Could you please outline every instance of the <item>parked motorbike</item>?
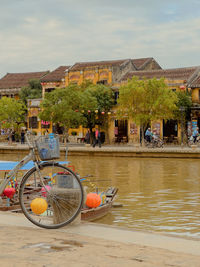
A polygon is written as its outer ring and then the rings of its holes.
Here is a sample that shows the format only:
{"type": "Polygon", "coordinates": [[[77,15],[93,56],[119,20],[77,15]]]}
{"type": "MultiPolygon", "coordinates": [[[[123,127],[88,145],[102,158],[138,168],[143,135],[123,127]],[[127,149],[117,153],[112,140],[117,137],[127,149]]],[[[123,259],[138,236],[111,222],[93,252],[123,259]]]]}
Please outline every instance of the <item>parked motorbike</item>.
{"type": "Polygon", "coordinates": [[[198,137],[197,135],[196,142],[195,141],[194,137],[192,136],[188,137],[188,144],[189,146],[194,145],[200,146],[200,134],[198,137]]]}
{"type": "Polygon", "coordinates": [[[158,138],[160,137],[154,138],[152,137],[151,141],[149,143],[145,138],[145,145],[146,147],[153,148],[158,147],[159,148],[164,147],[164,143],[162,139],[158,138]]]}

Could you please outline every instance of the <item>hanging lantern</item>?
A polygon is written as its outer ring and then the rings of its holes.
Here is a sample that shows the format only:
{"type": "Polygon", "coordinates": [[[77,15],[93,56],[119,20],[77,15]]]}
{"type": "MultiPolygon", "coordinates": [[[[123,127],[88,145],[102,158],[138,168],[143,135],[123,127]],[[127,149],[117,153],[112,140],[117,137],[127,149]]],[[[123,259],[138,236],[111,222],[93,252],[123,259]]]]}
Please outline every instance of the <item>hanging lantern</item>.
{"type": "Polygon", "coordinates": [[[94,193],[89,193],[88,195],[87,193],[86,204],[87,206],[91,208],[95,208],[99,206],[101,203],[101,198],[98,194],[94,193]]]}
{"type": "Polygon", "coordinates": [[[75,112],[79,112],[79,110],[75,110],[75,112]]]}
{"type": "Polygon", "coordinates": [[[103,115],[106,113],[103,111],[100,113],[103,115]]]}
{"type": "Polygon", "coordinates": [[[89,111],[88,109],[88,113],[91,113],[90,109],[89,111]]]}
{"type": "Polygon", "coordinates": [[[43,213],[47,210],[48,205],[46,200],[42,198],[34,198],[36,199],[32,200],[31,205],[30,203],[31,209],[33,212],[34,213],[38,215],[42,214],[43,213]]]}
{"type": "Polygon", "coordinates": [[[111,115],[111,112],[110,111],[106,114],[111,115]]]}
{"type": "Polygon", "coordinates": [[[11,187],[12,188],[5,188],[3,194],[4,192],[4,194],[6,197],[11,199],[14,195],[16,191],[15,189],[11,187]]]}
{"type": "Polygon", "coordinates": [[[41,192],[42,196],[45,197],[46,197],[48,191],[50,191],[51,187],[52,186],[47,185],[44,187],[42,187],[41,192]],[[46,186],[46,190],[45,188],[46,186]]]}
{"type": "Polygon", "coordinates": [[[98,110],[95,110],[95,113],[98,113],[98,110]]]}
{"type": "Polygon", "coordinates": [[[182,90],[185,90],[185,86],[183,85],[182,84],[179,88],[182,90]]]}

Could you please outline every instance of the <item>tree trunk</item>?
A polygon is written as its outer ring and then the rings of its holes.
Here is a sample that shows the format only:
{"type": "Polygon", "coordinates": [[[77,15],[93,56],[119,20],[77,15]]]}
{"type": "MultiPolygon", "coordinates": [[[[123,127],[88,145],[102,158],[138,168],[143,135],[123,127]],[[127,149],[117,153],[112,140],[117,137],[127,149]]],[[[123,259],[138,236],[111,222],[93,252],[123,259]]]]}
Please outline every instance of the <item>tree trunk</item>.
{"type": "Polygon", "coordinates": [[[141,144],[143,148],[145,146],[144,141],[144,124],[141,125],[142,137],[142,138],[141,142],[142,140],[141,144]]]}

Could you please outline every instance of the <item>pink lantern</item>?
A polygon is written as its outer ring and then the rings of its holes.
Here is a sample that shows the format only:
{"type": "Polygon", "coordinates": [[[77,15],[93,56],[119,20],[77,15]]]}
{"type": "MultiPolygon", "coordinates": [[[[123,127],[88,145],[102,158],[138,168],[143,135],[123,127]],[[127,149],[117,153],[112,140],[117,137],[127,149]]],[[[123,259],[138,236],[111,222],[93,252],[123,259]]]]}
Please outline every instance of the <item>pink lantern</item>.
{"type": "Polygon", "coordinates": [[[46,190],[47,189],[49,192],[51,188],[51,186],[47,185],[45,185],[47,186],[43,187],[42,186],[41,193],[44,198],[45,196],[46,198],[47,192],[46,190]],[[46,188],[45,190],[45,188],[46,187],[46,188]]]}
{"type": "Polygon", "coordinates": [[[106,113],[103,111],[100,113],[103,115],[106,113]]]}
{"type": "Polygon", "coordinates": [[[88,113],[91,113],[90,109],[89,111],[88,109],[88,113]]]}

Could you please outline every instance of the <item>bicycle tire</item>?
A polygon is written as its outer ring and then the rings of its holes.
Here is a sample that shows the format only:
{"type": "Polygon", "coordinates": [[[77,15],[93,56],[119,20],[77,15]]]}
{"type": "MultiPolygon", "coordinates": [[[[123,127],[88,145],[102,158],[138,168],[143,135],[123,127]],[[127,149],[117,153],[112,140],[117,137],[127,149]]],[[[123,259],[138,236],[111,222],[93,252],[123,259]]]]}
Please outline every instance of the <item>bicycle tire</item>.
{"type": "Polygon", "coordinates": [[[81,210],[83,203],[83,188],[79,178],[77,176],[72,170],[58,163],[50,162],[46,162],[39,165],[40,173],[42,177],[42,181],[38,176],[38,172],[35,167],[29,170],[24,176],[21,182],[19,192],[19,200],[22,211],[28,220],[40,227],[48,229],[56,229],[64,226],[72,222],[77,217],[81,210]]]}

